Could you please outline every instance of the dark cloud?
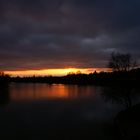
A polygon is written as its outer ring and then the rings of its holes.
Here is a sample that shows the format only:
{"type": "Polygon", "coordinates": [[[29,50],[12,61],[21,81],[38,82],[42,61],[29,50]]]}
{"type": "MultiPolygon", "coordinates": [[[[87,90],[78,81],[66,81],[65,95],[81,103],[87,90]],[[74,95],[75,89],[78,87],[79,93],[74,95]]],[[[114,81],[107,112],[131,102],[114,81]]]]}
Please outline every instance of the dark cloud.
{"type": "Polygon", "coordinates": [[[130,52],[139,62],[140,50],[140,43],[139,39],[140,33],[140,4],[139,0],[95,0],[26,0],[1,0],[0,3],[0,69],[6,70],[29,69],[54,68],[60,68],[69,66],[76,67],[105,67],[108,60],[109,54],[113,51],[130,52]]]}

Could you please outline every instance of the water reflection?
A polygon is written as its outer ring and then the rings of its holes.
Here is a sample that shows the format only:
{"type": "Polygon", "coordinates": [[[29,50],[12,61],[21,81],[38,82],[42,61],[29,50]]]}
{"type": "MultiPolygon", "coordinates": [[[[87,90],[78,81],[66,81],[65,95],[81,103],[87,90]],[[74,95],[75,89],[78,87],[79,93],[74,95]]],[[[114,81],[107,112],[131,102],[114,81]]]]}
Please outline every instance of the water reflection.
{"type": "Polygon", "coordinates": [[[126,109],[131,107],[135,104],[139,102],[140,102],[140,93],[139,95],[140,91],[140,88],[138,87],[129,86],[123,85],[111,85],[113,86],[105,87],[103,88],[102,95],[106,101],[112,101],[110,102],[115,103],[122,104],[126,109]]]}
{"type": "Polygon", "coordinates": [[[96,93],[99,93],[99,89],[91,86],[80,86],[80,87],[76,85],[65,85],[61,84],[57,85],[39,84],[12,84],[10,90],[10,95],[12,100],[30,100],[47,99],[79,99],[83,99],[90,98],[96,95],[97,97],[96,93]]]}
{"type": "Polygon", "coordinates": [[[111,134],[113,140],[114,140],[112,129],[112,125],[113,119],[116,114],[119,110],[117,106],[112,106],[112,104],[105,103],[102,99],[100,95],[101,91],[101,87],[89,86],[65,85],[58,85],[36,84],[22,84],[10,84],[9,89],[5,88],[3,93],[8,93],[6,94],[2,94],[2,101],[7,101],[11,98],[11,101],[9,105],[5,107],[0,109],[0,128],[1,130],[0,134],[3,139],[19,139],[23,138],[25,139],[29,138],[30,139],[43,139],[45,136],[45,139],[78,139],[81,137],[85,139],[90,139],[92,136],[92,139],[109,139],[111,134]]]}
{"type": "Polygon", "coordinates": [[[3,106],[9,103],[10,100],[9,87],[8,85],[0,85],[0,106],[3,106]]]}

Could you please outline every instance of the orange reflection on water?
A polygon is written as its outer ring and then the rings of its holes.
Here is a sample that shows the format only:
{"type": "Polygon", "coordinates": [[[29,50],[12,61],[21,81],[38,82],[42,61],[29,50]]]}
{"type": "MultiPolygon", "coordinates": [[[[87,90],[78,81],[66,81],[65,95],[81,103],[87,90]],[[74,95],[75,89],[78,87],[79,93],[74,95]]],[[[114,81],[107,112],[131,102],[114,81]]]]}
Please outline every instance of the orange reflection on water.
{"type": "Polygon", "coordinates": [[[95,94],[96,92],[95,88],[94,87],[86,86],[80,87],[76,85],[61,85],[63,84],[56,85],[38,84],[12,84],[11,87],[10,92],[11,100],[31,100],[48,99],[73,99],[89,98],[95,94]]]}
{"type": "Polygon", "coordinates": [[[11,99],[14,100],[19,100],[34,99],[32,100],[39,99],[45,99],[64,98],[68,98],[68,92],[65,86],[61,85],[57,86],[58,87],[53,86],[53,89],[51,85],[41,84],[22,84],[20,85],[19,85],[15,87],[14,86],[11,92],[11,99]]]}

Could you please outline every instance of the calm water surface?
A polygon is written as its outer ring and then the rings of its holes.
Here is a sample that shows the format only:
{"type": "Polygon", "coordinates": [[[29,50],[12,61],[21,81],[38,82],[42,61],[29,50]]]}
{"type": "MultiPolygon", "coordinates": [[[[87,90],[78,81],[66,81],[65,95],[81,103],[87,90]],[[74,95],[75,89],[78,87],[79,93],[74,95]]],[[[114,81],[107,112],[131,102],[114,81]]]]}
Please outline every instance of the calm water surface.
{"type": "Polygon", "coordinates": [[[94,139],[114,139],[110,131],[106,132],[107,129],[109,129],[108,125],[110,125],[113,121],[114,116],[122,109],[120,106],[106,102],[101,95],[102,91],[102,87],[88,86],[66,85],[56,84],[52,85],[44,84],[16,84],[12,83],[8,89],[4,90],[5,94],[2,96],[0,101],[2,101],[0,108],[0,121],[1,127],[0,125],[1,130],[0,132],[2,137],[6,139],[14,138],[15,139],[43,139],[43,137],[50,139],[76,139],[81,136],[86,138],[91,135],[94,139]]]}
{"type": "Polygon", "coordinates": [[[100,93],[100,88],[95,87],[91,86],[85,86],[69,85],[55,84],[51,85],[45,84],[12,84],[10,87],[10,97],[12,101],[26,101],[33,100],[31,101],[48,100],[73,100],[77,99],[77,100],[94,98],[95,100],[99,94],[97,93],[100,93]]]}

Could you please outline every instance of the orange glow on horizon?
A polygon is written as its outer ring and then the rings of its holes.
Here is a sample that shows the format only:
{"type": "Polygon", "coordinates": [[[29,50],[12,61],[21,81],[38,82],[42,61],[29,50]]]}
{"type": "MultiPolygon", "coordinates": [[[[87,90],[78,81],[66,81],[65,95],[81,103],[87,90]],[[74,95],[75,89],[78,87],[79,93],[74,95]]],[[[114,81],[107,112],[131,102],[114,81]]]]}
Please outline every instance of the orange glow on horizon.
{"type": "Polygon", "coordinates": [[[27,70],[11,71],[5,71],[5,73],[11,76],[34,76],[32,75],[39,76],[51,76],[49,75],[54,76],[63,76],[68,74],[69,73],[77,73],[79,70],[81,73],[90,74],[88,73],[93,73],[94,71],[98,72],[103,71],[107,71],[107,69],[103,68],[65,68],[63,69],[51,69],[35,70],[27,70]]]}

